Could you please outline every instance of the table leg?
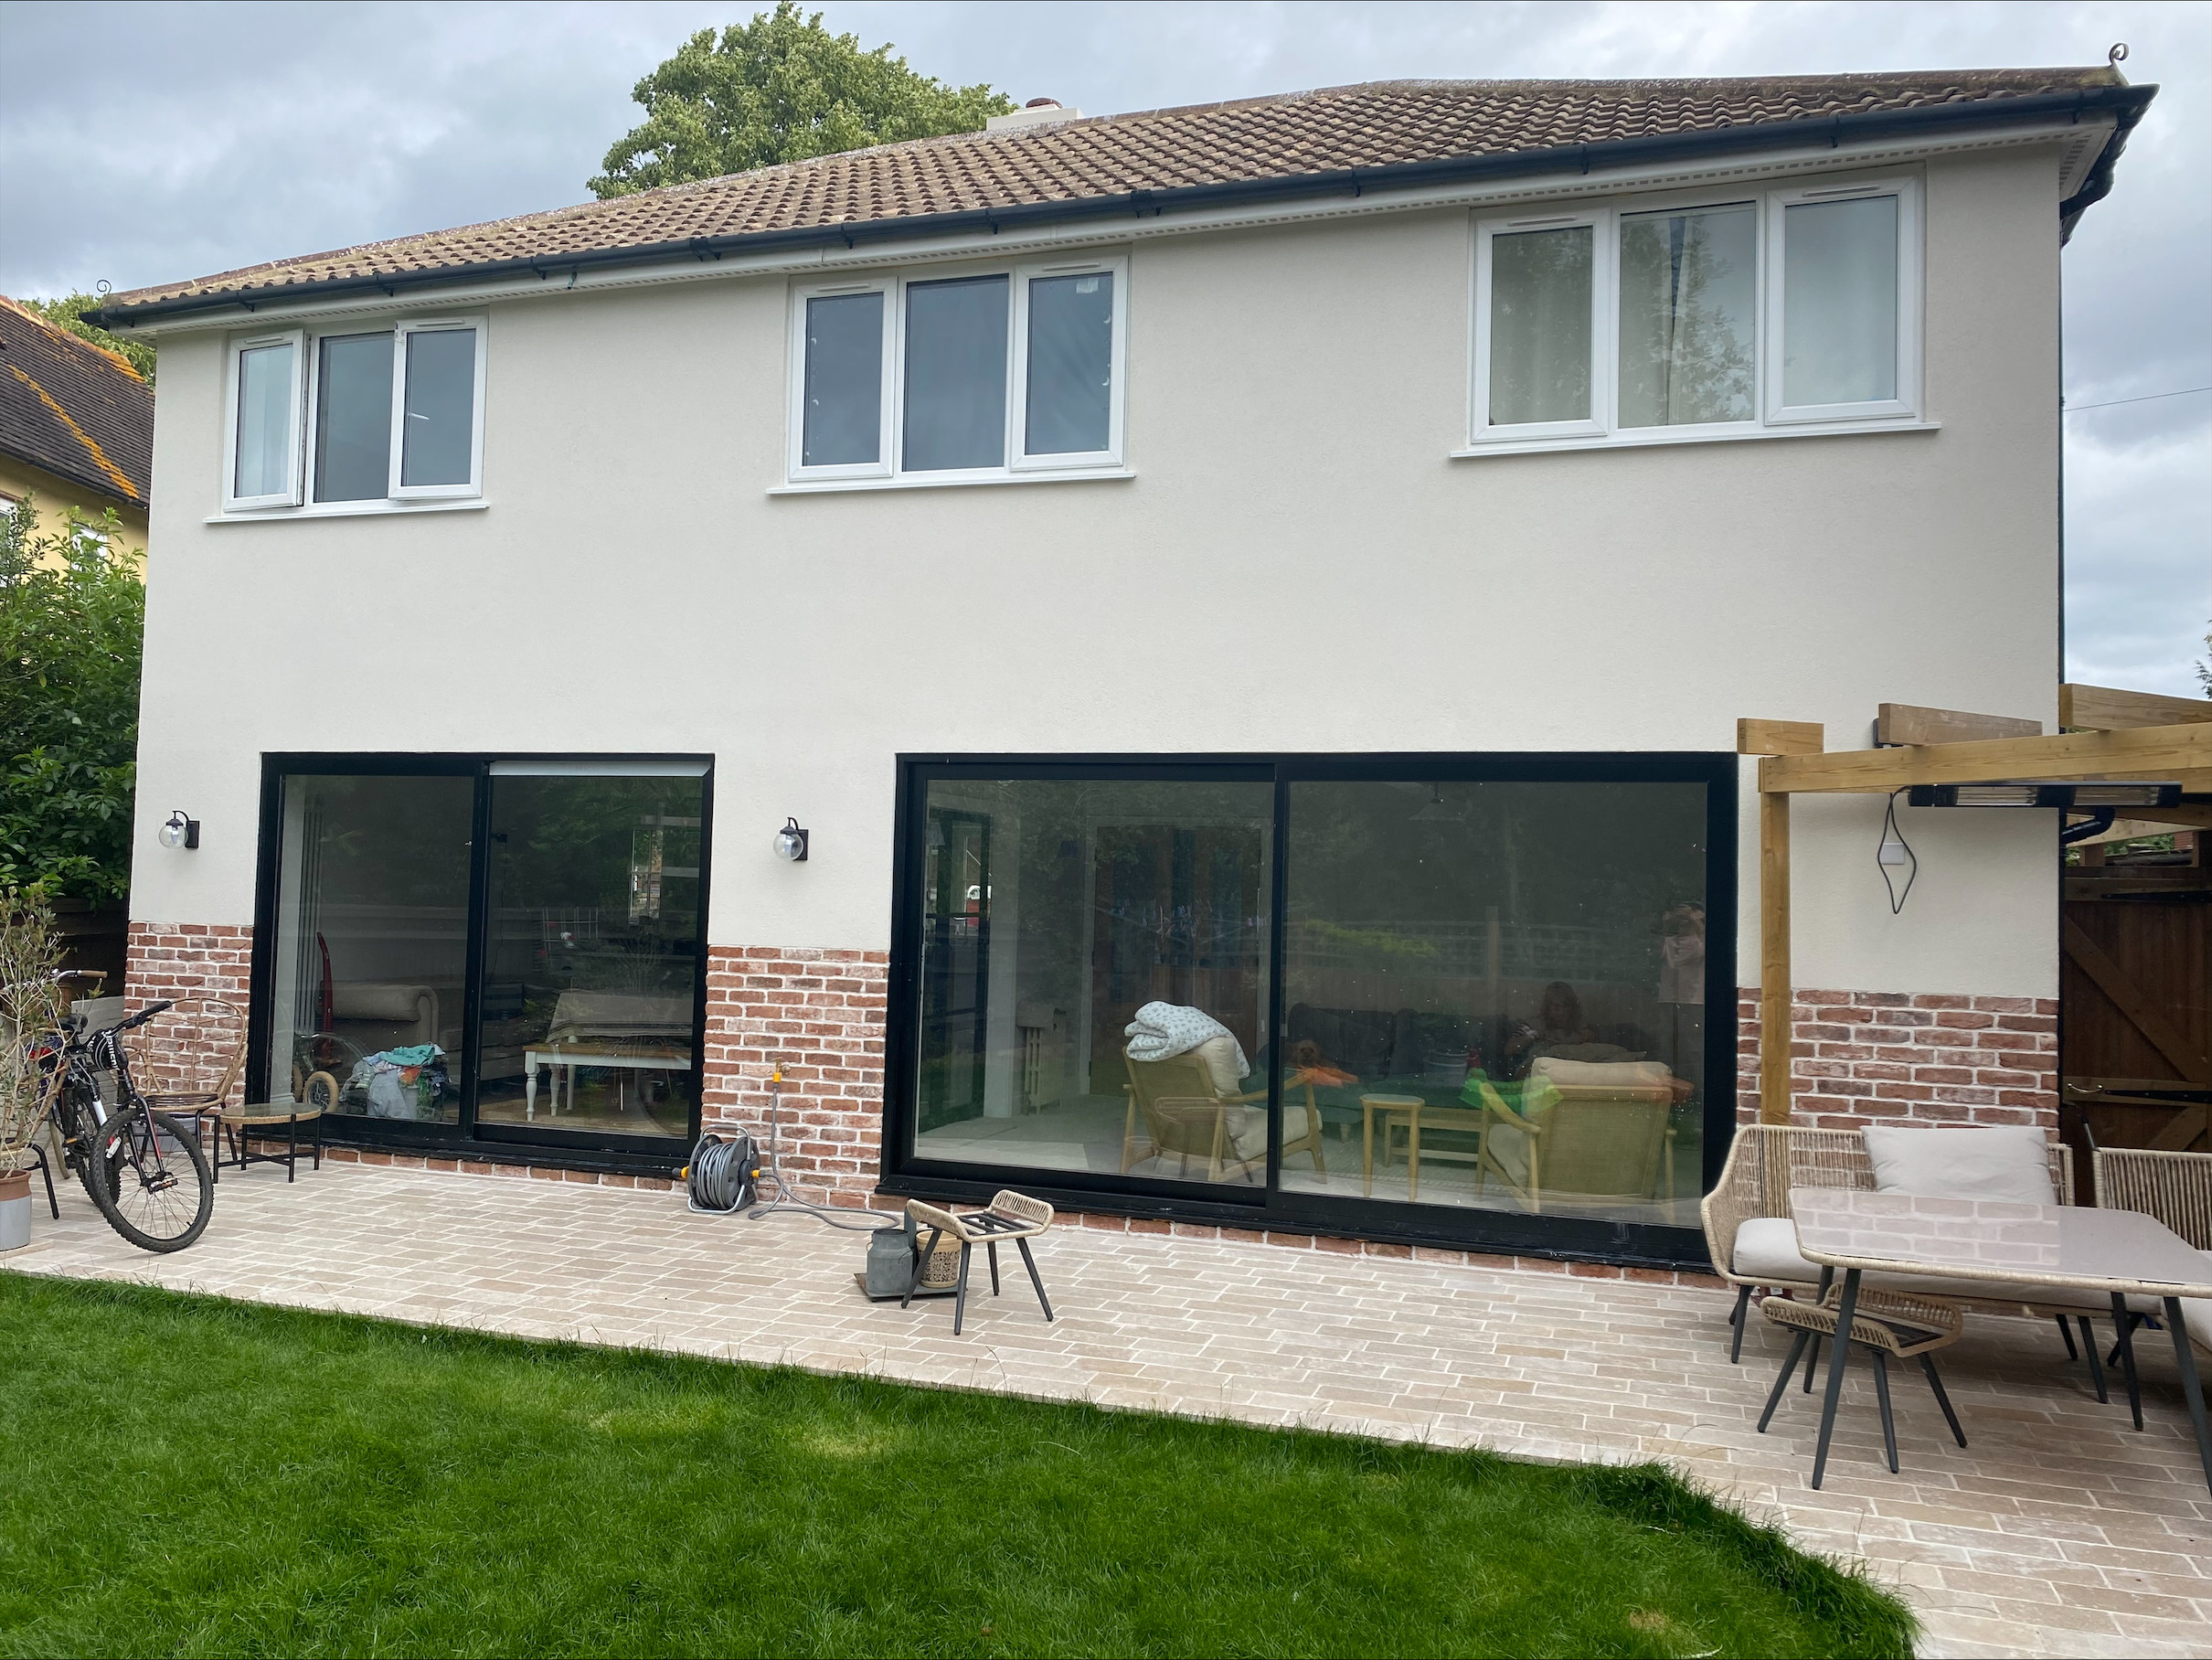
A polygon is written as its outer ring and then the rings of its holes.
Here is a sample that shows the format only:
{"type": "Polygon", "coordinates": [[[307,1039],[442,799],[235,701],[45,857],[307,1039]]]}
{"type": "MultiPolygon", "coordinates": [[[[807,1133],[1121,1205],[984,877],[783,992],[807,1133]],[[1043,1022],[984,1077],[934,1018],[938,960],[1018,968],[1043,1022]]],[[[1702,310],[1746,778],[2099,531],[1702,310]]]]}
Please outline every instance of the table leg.
{"type": "Polygon", "coordinates": [[[535,1057],[529,1057],[526,1070],[526,1122],[534,1122],[536,1095],[537,1091],[537,1069],[535,1057]]]}
{"type": "Polygon", "coordinates": [[[1418,1202],[1420,1157],[1420,1110],[1416,1107],[1409,1116],[1409,1202],[1418,1202]]]}
{"type": "Polygon", "coordinates": [[[2099,1404],[2107,1404],[2109,1399],[2100,1349],[2088,1315],[2079,1316],[2083,1347],[2099,1404]]]}
{"type": "MultiPolygon", "coordinates": [[[[1813,1389],[1821,1352],[1821,1340],[1816,1334],[1813,1339],[1810,1357],[1804,1376],[1803,1391],[1809,1395],[1813,1389]]],[[[1824,1266],[1816,1295],[1816,1304],[1824,1304],[1825,1299],[1834,1279],[1834,1270],[1832,1266],[1824,1266]]]]}
{"type": "Polygon", "coordinates": [[[1824,1403],[1812,1486],[1817,1491],[1823,1480],[1851,1344],[1850,1335],[1860,1285],[1861,1271],[1854,1267],[1846,1272],[1838,1313],[1836,1329],[1831,1340],[1832,1352],[1824,1403]]]}
{"type": "Polygon", "coordinates": [[[2205,1400],[2194,1357],[2190,1335],[2185,1324],[2181,1300],[2175,1296],[2163,1299],[2166,1320],[2175,1343],[2183,1388],[2208,1488],[2212,1488],[2212,1426],[2208,1426],[2205,1400]]]}
{"type": "Polygon", "coordinates": [[[1373,1183],[1373,1147],[1374,1109],[1363,1101],[1363,1196],[1371,1197],[1373,1183]]]}
{"type": "Polygon", "coordinates": [[[2117,1346],[2128,1394],[2129,1402],[2134,1429],[2140,1431],[2143,1428],[2138,1378],[2132,1341],[2132,1316],[2127,1307],[2125,1296],[2118,1292],[2111,1295],[2117,1338],[2117,1346]]]}

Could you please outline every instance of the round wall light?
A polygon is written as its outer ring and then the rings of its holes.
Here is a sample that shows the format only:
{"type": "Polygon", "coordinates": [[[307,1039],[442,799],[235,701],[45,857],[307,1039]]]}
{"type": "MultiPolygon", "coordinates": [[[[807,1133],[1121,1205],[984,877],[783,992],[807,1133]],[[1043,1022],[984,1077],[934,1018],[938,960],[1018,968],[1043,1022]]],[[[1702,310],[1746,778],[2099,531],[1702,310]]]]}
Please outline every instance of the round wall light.
{"type": "Polygon", "coordinates": [[[176,809],[157,831],[157,837],[163,846],[170,848],[196,849],[199,846],[200,823],[176,809]]]}
{"type": "Polygon", "coordinates": [[[807,860],[809,849],[809,832],[799,825],[794,817],[787,817],[786,824],[777,834],[774,839],[774,850],[778,857],[788,862],[803,862],[807,860]]]}

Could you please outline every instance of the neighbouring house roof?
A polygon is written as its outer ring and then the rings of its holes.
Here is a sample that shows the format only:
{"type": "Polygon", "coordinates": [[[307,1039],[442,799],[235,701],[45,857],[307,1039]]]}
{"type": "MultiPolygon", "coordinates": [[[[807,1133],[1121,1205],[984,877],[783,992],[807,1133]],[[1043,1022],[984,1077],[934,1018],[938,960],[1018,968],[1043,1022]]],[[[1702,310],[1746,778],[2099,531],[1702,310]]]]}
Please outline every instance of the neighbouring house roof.
{"type": "Polygon", "coordinates": [[[2118,129],[2084,185],[2061,210],[2067,223],[2108,189],[2112,159],[2156,88],[2129,86],[2114,68],[2087,68],[1664,80],[1390,81],[914,141],[827,155],[583,205],[286,260],[112,296],[101,315],[107,326],[213,306],[435,280],[567,270],[577,265],[1005,225],[1275,197],[1387,187],[1818,143],[1833,144],[1948,126],[2110,116],[2118,129]]]}
{"type": "Polygon", "coordinates": [[[0,452],[87,489],[101,499],[144,507],[150,492],[154,392],[122,357],[51,324],[5,297],[0,297],[0,452]]]}

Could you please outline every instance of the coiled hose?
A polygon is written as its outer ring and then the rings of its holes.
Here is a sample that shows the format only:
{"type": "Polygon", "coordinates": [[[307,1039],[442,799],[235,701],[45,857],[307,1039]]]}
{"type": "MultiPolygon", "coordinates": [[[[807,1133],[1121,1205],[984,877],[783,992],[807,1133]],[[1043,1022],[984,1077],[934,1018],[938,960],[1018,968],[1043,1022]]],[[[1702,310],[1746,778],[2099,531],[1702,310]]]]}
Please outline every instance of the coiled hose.
{"type": "Polygon", "coordinates": [[[754,1158],[750,1136],[726,1137],[710,1133],[702,1136],[688,1163],[688,1209],[696,1213],[732,1213],[745,1201],[761,1172],[754,1158]]]}

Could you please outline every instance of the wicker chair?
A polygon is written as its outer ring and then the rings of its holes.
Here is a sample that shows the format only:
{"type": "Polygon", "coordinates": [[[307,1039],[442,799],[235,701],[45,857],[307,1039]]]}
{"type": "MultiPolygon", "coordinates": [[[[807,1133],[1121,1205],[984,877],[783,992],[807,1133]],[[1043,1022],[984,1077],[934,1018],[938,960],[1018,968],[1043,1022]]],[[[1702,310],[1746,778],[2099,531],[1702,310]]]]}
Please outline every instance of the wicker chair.
{"type": "Polygon", "coordinates": [[[134,1080],[153,1109],[201,1123],[219,1112],[229,1101],[241,1073],[246,1057],[247,1030],[245,1011],[221,998],[181,998],[124,1038],[134,1080]]]}
{"type": "MultiPolygon", "coordinates": [[[[2200,1251],[2212,1252],[2212,1153],[2096,1148],[2091,1155],[2094,1198],[2099,1208],[2132,1210],[2153,1217],[2200,1251]]],[[[2212,1308],[2201,1317],[2185,1320],[2196,1347],[2212,1355],[2212,1308]]],[[[2130,1297],[2129,1307],[2138,1316],[2162,1314],[2161,1305],[2154,1299],[2130,1297]]]]}
{"type": "MultiPolygon", "coordinates": [[[[1124,1174],[1146,1157],[1180,1156],[1182,1173],[1186,1175],[1193,1155],[1207,1159],[1207,1181],[1218,1183],[1231,1167],[1241,1176],[1264,1161],[1264,1148],[1257,1155],[1238,1150],[1239,1138],[1249,1146],[1253,1123],[1265,1112],[1266,1091],[1220,1094],[1204,1059],[1195,1051],[1152,1062],[1123,1055],[1130,1077],[1122,1157],[1124,1174]]],[[[1308,1084],[1303,1128],[1293,1133],[1292,1102],[1285,1104],[1281,1154],[1310,1153],[1317,1173],[1325,1180],[1320,1116],[1308,1084]]]]}
{"type": "MultiPolygon", "coordinates": [[[[1819,1278],[1791,1277],[1771,1268],[1738,1267],[1738,1240],[1746,1222],[1789,1218],[1788,1193],[1792,1186],[1845,1186],[1871,1191],[1875,1186],[1874,1169],[1859,1132],[1752,1123],[1739,1128],[1718,1182],[1701,1205],[1701,1217],[1715,1272],[1739,1289],[1732,1316],[1731,1362],[1738,1362],[1753,1291],[1813,1293],[1820,1290],[1819,1278]]],[[[2087,1312],[2079,1306],[1946,1297],[1965,1308],[2056,1320],[2070,1357],[2078,1352],[2067,1320],[2079,1317],[2087,1328],[2087,1312]]],[[[2055,1141],[2049,1146],[2050,1179],[2062,1205],[2075,1202],[2070,1148],[2055,1141]]],[[[1909,1291],[1910,1282],[1899,1277],[1895,1288],[1909,1291]]],[[[1869,1275],[1869,1285],[1884,1277],[1869,1275]]]]}

